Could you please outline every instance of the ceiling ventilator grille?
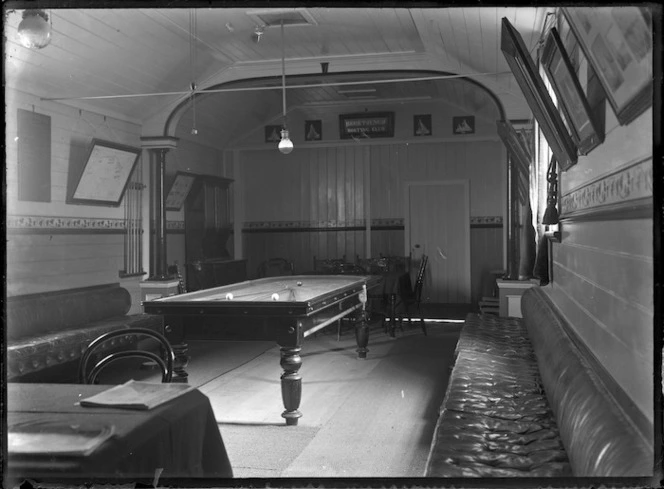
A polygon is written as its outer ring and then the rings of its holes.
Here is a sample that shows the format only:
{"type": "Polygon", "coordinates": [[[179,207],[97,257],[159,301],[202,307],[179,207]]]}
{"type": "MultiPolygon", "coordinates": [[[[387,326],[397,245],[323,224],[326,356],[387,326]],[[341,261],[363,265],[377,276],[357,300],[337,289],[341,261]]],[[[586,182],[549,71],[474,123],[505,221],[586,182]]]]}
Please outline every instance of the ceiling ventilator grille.
{"type": "Polygon", "coordinates": [[[246,13],[259,25],[267,27],[280,27],[283,20],[283,26],[316,25],[318,24],[306,8],[288,8],[284,9],[271,9],[251,10],[246,13]]]}

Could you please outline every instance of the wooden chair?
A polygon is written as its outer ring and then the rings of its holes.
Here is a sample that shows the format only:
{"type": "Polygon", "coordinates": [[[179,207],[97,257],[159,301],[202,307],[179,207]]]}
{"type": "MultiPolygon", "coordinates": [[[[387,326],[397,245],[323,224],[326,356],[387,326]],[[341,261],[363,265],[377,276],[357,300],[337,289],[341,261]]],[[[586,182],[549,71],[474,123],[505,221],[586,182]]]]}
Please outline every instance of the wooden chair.
{"type": "Polygon", "coordinates": [[[258,272],[257,274],[259,278],[281,276],[294,275],[294,266],[292,262],[283,258],[271,258],[261,263],[261,264],[258,268],[258,272]]]}
{"type": "Polygon", "coordinates": [[[93,384],[98,383],[97,378],[100,372],[111,363],[122,358],[143,358],[157,364],[162,372],[162,383],[170,383],[172,379],[175,354],[169,342],[162,334],[146,328],[126,328],[104,333],[90,343],[81,358],[79,366],[79,383],[86,384],[93,384]],[[140,350],[136,347],[130,350],[116,351],[105,356],[100,360],[96,360],[103,351],[107,342],[124,336],[138,336],[149,337],[157,341],[161,349],[161,356],[146,349],[140,350]],[[91,369],[89,363],[95,362],[91,369]]]}
{"type": "MultiPolygon", "coordinates": [[[[414,308],[420,318],[421,327],[424,334],[427,335],[426,327],[421,309],[421,299],[423,288],[426,269],[428,262],[428,256],[423,254],[414,287],[406,287],[400,290],[397,306],[402,305],[409,322],[409,325],[412,321],[410,310],[414,308]]],[[[403,315],[400,315],[399,319],[401,327],[403,322],[403,315]]]]}

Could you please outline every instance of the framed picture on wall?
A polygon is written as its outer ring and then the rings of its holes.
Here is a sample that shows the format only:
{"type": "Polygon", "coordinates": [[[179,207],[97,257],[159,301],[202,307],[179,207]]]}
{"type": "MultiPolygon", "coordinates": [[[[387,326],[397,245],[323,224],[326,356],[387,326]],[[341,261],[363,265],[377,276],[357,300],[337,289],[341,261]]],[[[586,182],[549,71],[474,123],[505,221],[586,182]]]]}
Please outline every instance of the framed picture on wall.
{"type": "Polygon", "coordinates": [[[562,9],[568,23],[589,62],[595,71],[620,124],[628,124],[652,104],[653,74],[653,48],[651,18],[647,7],[627,6],[609,7],[567,7],[562,9]]]}
{"type": "Polygon", "coordinates": [[[305,141],[317,141],[322,140],[322,120],[305,120],[305,141]]]}
{"type": "Polygon", "coordinates": [[[105,141],[94,139],[92,143],[80,175],[72,193],[66,203],[77,204],[115,206],[120,205],[130,178],[140,154],[141,149],[105,141]]]}
{"type": "Polygon", "coordinates": [[[165,209],[168,210],[179,211],[184,203],[196,179],[197,175],[184,172],[177,172],[165,200],[165,209]]]}
{"type": "Polygon", "coordinates": [[[265,125],[265,143],[277,143],[281,141],[281,134],[282,126],[278,125],[265,125]]]}
{"type": "Polygon", "coordinates": [[[511,70],[515,77],[552,151],[564,171],[577,163],[577,148],[548,92],[546,87],[520,35],[507,18],[502,18],[501,49],[511,70]]]}
{"type": "Polygon", "coordinates": [[[563,112],[573,138],[578,148],[579,153],[585,155],[604,140],[604,134],[594,122],[592,112],[571,62],[566,52],[561,39],[556,28],[552,28],[544,46],[542,57],[542,64],[556,95],[559,107],[563,112]]]}

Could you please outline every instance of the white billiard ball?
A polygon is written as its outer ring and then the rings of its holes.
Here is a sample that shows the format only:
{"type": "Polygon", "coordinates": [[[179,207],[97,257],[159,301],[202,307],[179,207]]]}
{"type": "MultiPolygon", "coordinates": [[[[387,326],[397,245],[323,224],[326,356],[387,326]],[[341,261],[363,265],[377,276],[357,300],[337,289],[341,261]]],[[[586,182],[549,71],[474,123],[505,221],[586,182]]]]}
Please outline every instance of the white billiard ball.
{"type": "Polygon", "coordinates": [[[279,294],[277,293],[273,293],[271,297],[273,301],[278,301],[279,299],[279,294]]]}
{"type": "Polygon", "coordinates": [[[227,301],[228,300],[232,300],[233,298],[233,294],[231,293],[227,293],[225,297],[227,301]]]}
{"type": "Polygon", "coordinates": [[[296,284],[298,286],[302,286],[302,282],[301,281],[297,281],[296,284]]]}

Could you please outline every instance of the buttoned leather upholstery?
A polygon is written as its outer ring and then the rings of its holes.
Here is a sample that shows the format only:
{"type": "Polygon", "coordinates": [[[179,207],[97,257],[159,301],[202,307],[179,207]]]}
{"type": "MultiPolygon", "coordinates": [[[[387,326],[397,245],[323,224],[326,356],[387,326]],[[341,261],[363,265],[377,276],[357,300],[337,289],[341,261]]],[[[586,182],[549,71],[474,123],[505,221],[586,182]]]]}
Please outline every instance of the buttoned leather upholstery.
{"type": "Polygon", "coordinates": [[[652,441],[641,435],[605,388],[590,362],[586,361],[574,340],[567,333],[568,326],[562,321],[541,288],[527,290],[522,299],[523,319],[474,314],[467,315],[456,349],[456,359],[434,433],[425,473],[429,477],[492,477],[647,476],[652,473],[653,461],[652,441]]]}

